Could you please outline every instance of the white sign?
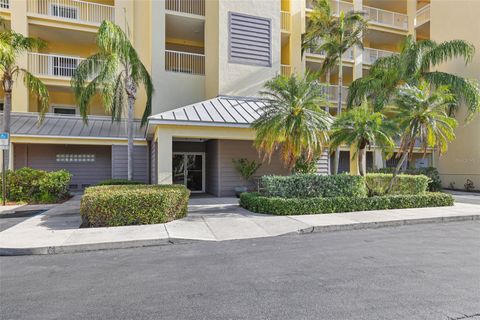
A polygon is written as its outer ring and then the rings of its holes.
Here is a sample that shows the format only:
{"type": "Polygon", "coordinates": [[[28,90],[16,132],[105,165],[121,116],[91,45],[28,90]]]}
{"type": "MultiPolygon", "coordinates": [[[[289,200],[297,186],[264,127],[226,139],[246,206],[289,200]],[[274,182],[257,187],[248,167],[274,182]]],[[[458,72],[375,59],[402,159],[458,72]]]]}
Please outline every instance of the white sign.
{"type": "Polygon", "coordinates": [[[4,132],[2,133],[0,133],[0,149],[4,150],[8,150],[9,148],[9,134],[4,132]]]}

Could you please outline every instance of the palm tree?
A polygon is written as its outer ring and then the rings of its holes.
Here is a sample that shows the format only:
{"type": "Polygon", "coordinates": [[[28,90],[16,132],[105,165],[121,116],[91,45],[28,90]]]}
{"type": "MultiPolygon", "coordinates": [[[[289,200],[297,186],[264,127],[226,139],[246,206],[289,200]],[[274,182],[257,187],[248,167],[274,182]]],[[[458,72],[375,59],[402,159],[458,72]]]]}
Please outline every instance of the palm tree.
{"type": "Polygon", "coordinates": [[[455,40],[439,43],[429,40],[415,41],[412,36],[408,36],[403,43],[400,54],[378,59],[370,69],[369,75],[356,80],[350,85],[347,105],[349,107],[360,104],[365,96],[372,100],[376,111],[380,110],[392,101],[399,86],[406,84],[416,87],[423,79],[435,87],[449,85],[451,93],[455,95],[457,103],[450,105],[448,114],[453,116],[455,111],[462,102],[466,103],[468,110],[468,120],[480,110],[480,90],[476,82],[445,72],[435,71],[434,68],[450,60],[458,58],[463,60],[467,65],[472,59],[475,52],[474,46],[468,42],[461,40],[455,40]]]}
{"type": "Polygon", "coordinates": [[[22,55],[45,47],[46,43],[39,39],[24,36],[11,30],[0,31],[0,62],[1,82],[4,93],[5,99],[3,115],[3,124],[2,128],[3,132],[10,133],[10,125],[12,105],[12,92],[14,83],[19,76],[23,78],[24,83],[31,93],[38,97],[39,103],[39,108],[40,120],[48,110],[49,104],[49,94],[47,89],[43,82],[36,77],[27,70],[17,65],[17,59],[22,55]]]}
{"type": "Polygon", "coordinates": [[[415,145],[418,144],[423,149],[425,154],[428,148],[437,148],[439,153],[441,154],[447,151],[448,143],[454,140],[455,136],[454,130],[457,125],[457,121],[448,115],[448,111],[451,106],[456,103],[455,96],[450,90],[449,86],[441,86],[433,90],[427,81],[421,81],[417,86],[413,86],[406,84],[398,89],[394,102],[394,107],[392,111],[392,116],[397,124],[401,133],[401,139],[397,157],[400,157],[386,192],[392,188],[396,177],[405,160],[412,155],[415,145]]]}
{"type": "Polygon", "coordinates": [[[265,83],[264,89],[261,93],[266,99],[266,105],[261,116],[251,126],[256,130],[256,137],[254,144],[258,150],[264,154],[265,158],[270,159],[275,150],[280,149],[283,162],[288,168],[292,168],[298,159],[303,157],[304,161],[310,162],[321,153],[329,138],[328,132],[333,121],[330,115],[321,108],[329,105],[324,93],[324,88],[313,75],[306,74],[302,76],[294,75],[287,77],[279,75],[265,83]]]}
{"type": "Polygon", "coordinates": [[[88,107],[94,95],[100,92],[105,109],[112,115],[112,121],[120,121],[126,108],[127,112],[128,162],[128,181],[133,179],[133,150],[134,110],[138,87],[142,84],[146,91],[147,99],[142,121],[143,126],[151,112],[151,101],[153,90],[152,80],[147,70],[141,61],[134,47],[127,36],[119,26],[109,21],[105,20],[101,25],[96,37],[96,42],[99,52],[86,59],[78,66],[72,80],[72,84],[82,117],[86,120],[88,107]]]}
{"type": "Polygon", "coordinates": [[[364,171],[366,158],[366,147],[379,147],[386,151],[391,152],[395,144],[393,137],[396,132],[396,126],[390,121],[380,112],[373,112],[366,100],[361,106],[351,109],[337,117],[332,127],[332,133],[330,137],[332,148],[336,148],[343,144],[356,146],[356,153],[351,157],[355,157],[358,153],[358,158],[360,170],[360,174],[363,176],[367,173],[364,171]]]}
{"type": "MultiPolygon", "coordinates": [[[[334,17],[330,7],[330,3],[326,0],[320,0],[315,7],[310,17],[309,29],[304,39],[304,46],[313,47],[315,42],[317,45],[313,50],[317,52],[324,52],[325,58],[321,68],[321,73],[324,74],[332,70],[338,66],[338,82],[337,105],[337,115],[341,115],[342,109],[343,64],[342,57],[350,48],[357,47],[363,49],[362,36],[367,29],[367,21],[365,17],[365,13],[358,11],[340,12],[339,17],[334,17]]],[[[339,149],[335,151],[334,170],[334,174],[338,174],[339,156],[339,149]]]]}

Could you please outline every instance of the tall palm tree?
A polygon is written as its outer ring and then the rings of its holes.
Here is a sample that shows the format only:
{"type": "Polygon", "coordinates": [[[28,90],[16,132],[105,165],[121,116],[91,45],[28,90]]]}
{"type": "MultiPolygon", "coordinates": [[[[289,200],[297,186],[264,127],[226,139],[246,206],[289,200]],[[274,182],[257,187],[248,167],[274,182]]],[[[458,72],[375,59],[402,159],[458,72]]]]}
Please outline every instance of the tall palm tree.
{"type": "MultiPolygon", "coordinates": [[[[342,57],[350,48],[357,47],[363,49],[362,36],[367,29],[367,20],[364,12],[358,11],[340,12],[338,18],[333,15],[329,1],[325,0],[320,0],[314,8],[310,18],[309,30],[304,38],[304,46],[309,46],[311,50],[315,43],[318,45],[312,51],[321,52],[325,53],[325,58],[321,68],[321,73],[324,74],[338,67],[337,115],[340,115],[342,111],[342,105],[343,67],[343,62],[342,57]]],[[[339,156],[339,149],[335,151],[334,166],[334,174],[338,174],[339,156]]]]}
{"type": "Polygon", "coordinates": [[[89,57],[80,63],[72,79],[72,84],[82,117],[86,120],[88,107],[94,95],[100,92],[105,109],[112,115],[112,121],[120,121],[126,108],[127,113],[128,161],[128,181],[133,179],[133,158],[134,110],[138,87],[142,84],[146,91],[147,99],[142,119],[143,126],[151,112],[151,101],[153,90],[152,79],[127,36],[120,27],[112,22],[106,20],[101,24],[96,37],[96,44],[99,52],[89,57]]]}
{"type": "Polygon", "coordinates": [[[366,158],[366,151],[367,147],[378,147],[389,153],[393,150],[394,145],[395,147],[394,136],[396,133],[396,126],[390,121],[380,112],[374,112],[365,99],[361,106],[351,109],[337,117],[332,127],[332,132],[330,137],[331,147],[336,148],[343,144],[356,146],[356,153],[351,157],[356,157],[357,153],[360,170],[360,174],[363,176],[367,173],[364,171],[366,158]]]}
{"type": "Polygon", "coordinates": [[[266,99],[266,105],[261,116],[251,125],[256,131],[256,137],[254,144],[258,150],[264,154],[265,158],[270,159],[274,151],[280,149],[282,161],[288,168],[292,168],[301,156],[304,161],[310,162],[321,153],[329,138],[328,132],[333,121],[330,115],[321,108],[329,105],[324,93],[324,89],[315,76],[308,74],[302,76],[294,75],[287,77],[279,75],[265,83],[264,89],[261,93],[266,99]]]}
{"type": "Polygon", "coordinates": [[[396,177],[406,159],[412,155],[414,147],[417,143],[423,149],[425,153],[428,148],[437,148],[439,153],[441,154],[447,151],[448,143],[454,140],[455,136],[454,130],[457,125],[457,121],[448,115],[448,111],[451,106],[456,103],[455,95],[450,90],[448,86],[440,86],[434,90],[427,81],[421,81],[417,86],[413,86],[406,84],[398,89],[394,102],[394,107],[392,111],[392,116],[397,124],[401,133],[401,138],[399,150],[396,156],[400,158],[394,171],[392,179],[387,189],[387,193],[392,187],[396,177]]]}
{"type": "Polygon", "coordinates": [[[468,109],[468,120],[480,111],[480,90],[477,82],[448,73],[434,70],[436,67],[452,59],[462,59],[467,65],[472,59],[475,52],[474,46],[468,42],[461,40],[455,40],[439,43],[429,40],[415,41],[412,36],[408,36],[403,43],[400,54],[378,59],[372,66],[368,75],[356,80],[350,85],[347,103],[349,107],[361,103],[365,96],[372,100],[377,111],[381,109],[393,100],[398,87],[407,84],[414,86],[425,80],[435,87],[448,85],[457,102],[449,107],[449,114],[454,115],[455,110],[463,101],[468,109]]]}
{"type": "Polygon", "coordinates": [[[12,105],[12,92],[15,82],[19,76],[23,78],[24,83],[31,93],[38,97],[39,103],[39,113],[41,118],[48,110],[49,104],[49,94],[47,89],[43,82],[36,77],[27,70],[17,65],[17,59],[28,52],[37,50],[46,46],[45,42],[39,39],[24,36],[11,30],[0,31],[0,61],[1,83],[5,96],[3,116],[3,124],[2,128],[3,132],[10,133],[10,125],[12,105]]]}

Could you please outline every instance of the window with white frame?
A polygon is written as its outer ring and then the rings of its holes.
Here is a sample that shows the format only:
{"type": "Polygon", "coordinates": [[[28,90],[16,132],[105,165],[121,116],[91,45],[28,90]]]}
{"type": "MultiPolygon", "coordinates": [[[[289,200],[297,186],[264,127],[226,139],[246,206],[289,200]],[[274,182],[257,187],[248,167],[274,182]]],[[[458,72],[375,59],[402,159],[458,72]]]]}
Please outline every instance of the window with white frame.
{"type": "Polygon", "coordinates": [[[95,154],[56,154],[56,162],[70,163],[91,162],[95,162],[95,154]]]}

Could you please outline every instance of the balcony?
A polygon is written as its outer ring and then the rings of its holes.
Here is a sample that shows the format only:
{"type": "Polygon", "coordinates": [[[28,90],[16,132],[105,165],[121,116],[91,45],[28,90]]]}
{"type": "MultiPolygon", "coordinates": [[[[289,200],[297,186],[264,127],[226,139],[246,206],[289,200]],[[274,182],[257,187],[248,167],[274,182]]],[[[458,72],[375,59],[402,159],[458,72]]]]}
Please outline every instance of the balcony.
{"type": "Polygon", "coordinates": [[[408,29],[408,16],[404,14],[375,8],[366,6],[363,6],[363,10],[366,12],[367,16],[371,23],[407,31],[408,29]]]}
{"type": "Polygon", "coordinates": [[[73,76],[76,68],[84,59],[82,58],[62,55],[47,54],[37,53],[28,53],[28,70],[33,74],[37,76],[43,76],[68,79],[73,76]]]}
{"type": "Polygon", "coordinates": [[[290,65],[281,65],[280,68],[280,74],[284,76],[288,77],[292,74],[292,70],[290,65]]]}
{"type": "MultiPolygon", "coordinates": [[[[354,57],[353,48],[349,48],[342,56],[343,60],[349,62],[354,62],[354,57]]],[[[307,49],[306,52],[307,56],[324,58],[325,56],[325,52],[322,51],[318,52],[314,52],[309,49],[307,49]]]]}
{"type": "MultiPolygon", "coordinates": [[[[328,100],[332,102],[338,102],[339,85],[329,85],[325,87],[324,92],[327,96],[328,100]]],[[[348,86],[343,86],[341,87],[342,93],[342,103],[346,103],[348,94],[348,86]]]]}
{"type": "Polygon", "coordinates": [[[114,21],[114,6],[105,5],[96,3],[76,0],[27,0],[27,11],[29,15],[44,17],[49,17],[58,20],[77,22],[87,24],[100,25],[105,20],[109,20],[114,21]]]}
{"type": "Polygon", "coordinates": [[[190,14],[196,15],[205,16],[205,0],[165,0],[165,9],[168,11],[190,14]]]}
{"type": "Polygon", "coordinates": [[[415,23],[414,22],[416,28],[430,21],[430,5],[426,5],[416,12],[415,23]]]}
{"type": "Polygon", "coordinates": [[[391,56],[398,53],[390,51],[383,50],[365,47],[363,53],[363,64],[370,65],[372,65],[379,58],[391,56]]]}
{"type": "Polygon", "coordinates": [[[285,11],[281,11],[281,31],[287,33],[289,33],[291,30],[291,22],[290,13],[285,11]]]}
{"type": "MultiPolygon", "coordinates": [[[[336,0],[332,0],[330,1],[331,5],[332,13],[337,16],[343,11],[343,12],[347,12],[353,10],[353,4],[350,2],[336,0]]],[[[310,10],[314,9],[314,1],[312,0],[306,0],[306,5],[307,11],[310,10]]]]}
{"type": "Polygon", "coordinates": [[[184,73],[194,75],[205,75],[205,55],[201,54],[191,53],[178,51],[166,50],[165,53],[165,71],[180,73],[184,73]]]}

